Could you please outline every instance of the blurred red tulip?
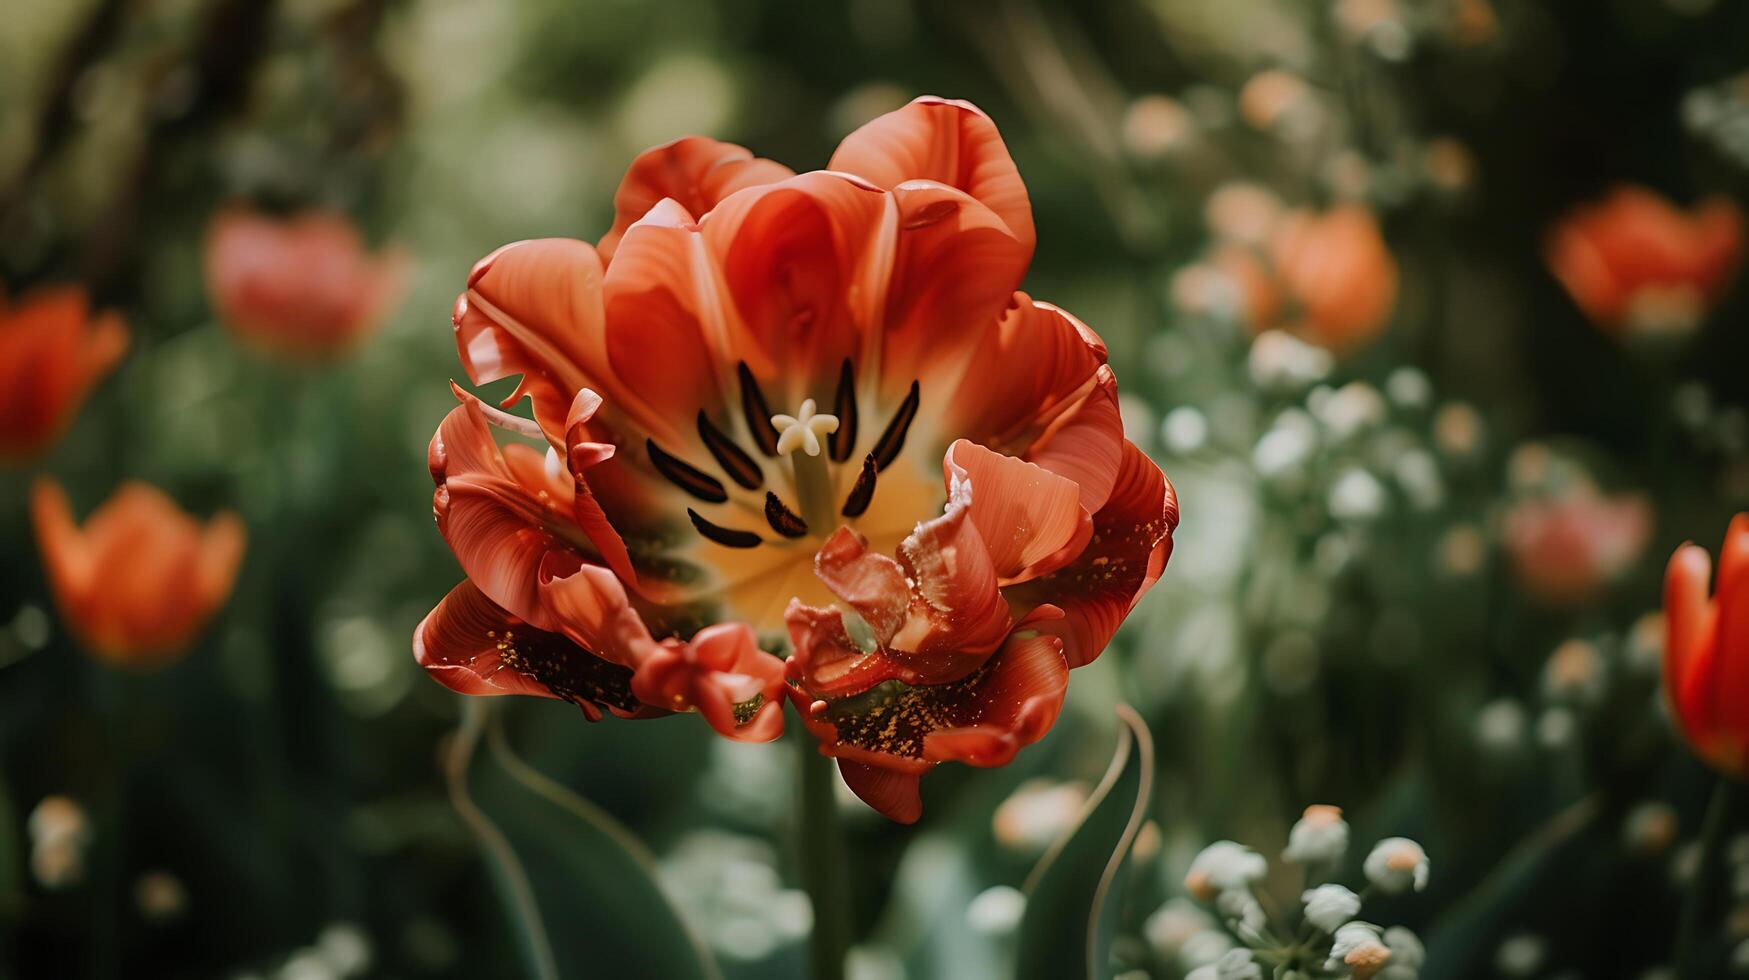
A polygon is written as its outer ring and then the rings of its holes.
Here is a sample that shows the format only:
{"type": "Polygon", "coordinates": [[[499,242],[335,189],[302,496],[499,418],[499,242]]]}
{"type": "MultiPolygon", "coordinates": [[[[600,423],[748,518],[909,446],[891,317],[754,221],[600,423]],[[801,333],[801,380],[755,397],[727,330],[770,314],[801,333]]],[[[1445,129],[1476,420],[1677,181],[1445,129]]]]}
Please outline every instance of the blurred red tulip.
{"type": "Polygon", "coordinates": [[[1611,333],[1685,331],[1693,328],[1728,284],[1740,260],[1742,248],[1742,215],[1735,202],[1713,197],[1686,214],[1650,190],[1635,186],[1618,186],[1603,202],[1574,209],[1552,229],[1544,246],[1548,266],[1575,301],[1597,326],[1611,333]]]}
{"type": "Polygon", "coordinates": [[[235,206],[218,214],[209,225],[205,246],[205,273],[209,296],[223,323],[245,342],[268,353],[303,360],[327,360],[351,350],[370,333],[399,298],[405,281],[406,257],[393,251],[376,255],[367,253],[356,228],[344,214],[312,211],[281,220],[235,206]]]}
{"type": "Polygon", "coordinates": [[[1514,504],[1505,515],[1504,542],[1519,582],[1537,599],[1549,605],[1569,606],[1587,603],[1632,566],[1643,551],[1650,535],[1652,516],[1650,504],[1639,494],[1623,494],[1607,498],[1587,484],[1568,488],[1549,496],[1533,497],[1514,504]]]}
{"type": "Polygon", "coordinates": [[[1686,543],[1672,555],[1667,571],[1665,589],[1665,688],[1676,719],[1691,748],[1712,767],[1738,778],[1749,777],[1749,514],[1739,514],[1731,523],[1721,550],[1716,590],[1711,600],[1707,594],[1712,565],[1706,549],[1686,543]]]}
{"type": "Polygon", "coordinates": [[[1124,438],[1113,372],[1099,337],[1069,314],[1017,291],[1035,243],[1027,190],[990,119],[970,104],[924,97],[851,133],[823,171],[800,174],[713,139],[690,138],[648,151],[633,164],[615,200],[620,214],[599,248],[571,239],[507,245],[477,264],[453,313],[461,359],[475,384],[522,375],[506,405],[530,395],[535,421],[521,421],[463,394],[430,448],[438,524],[468,576],[417,630],[416,656],[439,681],[468,694],[542,694],[632,718],[693,708],[726,737],[764,741],[779,734],[786,694],[858,795],[895,820],[917,819],[919,776],[944,760],[999,766],[1053,725],[1072,669],[1092,661],[1166,564],[1178,513],[1173,490],[1157,466],[1124,438]],[[494,426],[548,442],[546,457],[522,444],[497,445],[494,426]],[[794,651],[786,665],[760,649],[787,633],[794,651]]]}
{"type": "Polygon", "coordinates": [[[75,524],[66,495],[58,484],[44,477],[33,486],[32,509],[39,545],[52,592],[70,629],[92,653],[112,664],[144,667],[168,663],[183,654],[212,614],[228,599],[242,556],[246,534],[239,518],[229,511],[217,515],[203,527],[157,489],[139,482],[126,483],[88,517],[82,529],[75,524]]]}
{"type": "Polygon", "coordinates": [[[1321,213],[1300,210],[1288,213],[1274,231],[1269,242],[1269,255],[1277,278],[1286,297],[1289,315],[1298,314],[1285,325],[1303,339],[1339,353],[1355,350],[1374,340],[1387,323],[1396,301],[1398,286],[1398,266],[1387,247],[1372,211],[1360,204],[1345,204],[1321,213]]]}
{"type": "Polygon", "coordinates": [[[0,460],[23,460],[44,451],[64,433],[94,383],[114,368],[128,346],[128,334],[119,315],[112,313],[91,317],[86,292],[80,287],[57,287],[27,295],[19,305],[10,308],[0,294],[0,460]]]}

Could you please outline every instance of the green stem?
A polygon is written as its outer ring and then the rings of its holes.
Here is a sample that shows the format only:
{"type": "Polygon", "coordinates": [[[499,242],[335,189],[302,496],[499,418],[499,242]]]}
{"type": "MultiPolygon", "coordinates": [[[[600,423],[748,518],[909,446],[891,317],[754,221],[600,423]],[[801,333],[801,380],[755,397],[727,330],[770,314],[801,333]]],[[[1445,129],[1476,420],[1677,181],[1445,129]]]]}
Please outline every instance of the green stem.
{"type": "Polygon", "coordinates": [[[469,770],[491,709],[490,698],[463,697],[463,719],[453,735],[443,763],[451,801],[458,814],[473,833],[497,873],[524,939],[524,946],[530,958],[530,970],[537,980],[557,980],[560,976],[542,917],[525,869],[505,836],[473,800],[468,787],[469,770]]]}
{"type": "Polygon", "coordinates": [[[796,834],[799,850],[799,874],[812,903],[814,921],[810,953],[813,980],[841,980],[845,975],[845,960],[850,938],[847,855],[835,797],[834,761],[820,754],[812,737],[797,738],[801,755],[796,834]]]}
{"type": "Polygon", "coordinates": [[[1701,831],[1699,860],[1685,897],[1679,921],[1675,953],[1678,980],[1697,980],[1705,975],[1700,952],[1705,943],[1700,936],[1700,928],[1722,867],[1722,854],[1736,787],[1730,778],[1720,776],[1705,814],[1701,831]]]}

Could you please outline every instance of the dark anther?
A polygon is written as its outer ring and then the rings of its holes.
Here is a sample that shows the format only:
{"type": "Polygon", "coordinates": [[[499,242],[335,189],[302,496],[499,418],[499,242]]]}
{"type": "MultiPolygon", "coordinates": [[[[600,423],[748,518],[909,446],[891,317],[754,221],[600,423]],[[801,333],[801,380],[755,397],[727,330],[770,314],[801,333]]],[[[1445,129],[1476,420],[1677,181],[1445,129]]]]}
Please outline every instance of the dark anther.
{"type": "Polygon", "coordinates": [[[917,381],[913,381],[908,394],[872,450],[871,455],[878,470],[883,470],[897,458],[903,446],[909,427],[917,414],[920,398],[920,388],[917,381]]]}
{"type": "Polygon", "coordinates": [[[702,408],[697,417],[698,432],[702,440],[722,468],[737,484],[747,489],[756,489],[763,484],[763,472],[754,460],[711,422],[702,408]]]}
{"type": "Polygon", "coordinates": [[[688,493],[706,502],[719,503],[727,500],[727,494],[721,483],[714,478],[664,451],[652,440],[646,440],[646,446],[650,460],[659,473],[688,493]]]}
{"type": "Polygon", "coordinates": [[[740,383],[742,408],[750,431],[764,454],[769,457],[775,457],[779,435],[771,423],[771,412],[755,378],[745,362],[739,362],[737,371],[740,383]]]}
{"type": "Polygon", "coordinates": [[[796,538],[804,536],[809,530],[805,521],[793,512],[772,492],[768,491],[766,496],[764,511],[769,524],[777,533],[786,537],[796,538]]]}
{"type": "Polygon", "coordinates": [[[687,513],[692,523],[701,535],[714,542],[727,547],[738,548],[753,548],[762,544],[762,539],[755,533],[746,531],[723,528],[703,518],[693,508],[688,508],[687,513]]]}
{"type": "Polygon", "coordinates": [[[874,457],[871,453],[864,459],[861,471],[846,500],[841,511],[842,516],[854,518],[860,516],[866,511],[871,502],[875,491],[877,479],[877,469],[874,457]]]}
{"type": "Polygon", "coordinates": [[[839,426],[829,437],[830,455],[833,462],[843,462],[849,459],[855,445],[857,434],[857,406],[855,394],[854,373],[851,360],[847,357],[843,362],[835,398],[833,412],[839,420],[839,426]]]}

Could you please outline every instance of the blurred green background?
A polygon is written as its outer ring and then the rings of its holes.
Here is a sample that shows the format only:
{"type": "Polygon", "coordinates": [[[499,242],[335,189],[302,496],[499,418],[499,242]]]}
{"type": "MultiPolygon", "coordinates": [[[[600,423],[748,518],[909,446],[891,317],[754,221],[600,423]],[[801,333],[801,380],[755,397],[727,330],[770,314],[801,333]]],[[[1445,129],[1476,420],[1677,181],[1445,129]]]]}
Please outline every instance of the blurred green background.
{"type": "MultiPolygon", "coordinates": [[[[1430,891],[1367,905],[1370,920],[1413,926],[1430,945],[1428,976],[1643,976],[1666,961],[1709,778],[1671,736],[1658,699],[1656,612],[1663,559],[1685,538],[1715,547],[1730,514],[1749,503],[1749,297],[1735,290],[1683,337],[1638,345],[1591,326],[1543,265],[1544,231],[1567,209],[1627,180],[1681,201],[1749,192],[1749,7],[1731,0],[1545,0],[946,2],[802,0],[9,0],[0,23],[0,280],[12,297],[42,283],[80,282],[129,321],[133,347],[52,452],[0,479],[0,976],[509,976],[524,970],[525,940],[443,779],[459,700],[421,675],[408,650],[412,627],[462,575],[432,525],[425,449],[458,376],[448,311],[473,261],[512,239],[602,234],[622,170],[639,149],[693,132],[729,139],[800,170],[820,167],[853,127],[924,92],[973,100],[996,120],[1027,183],[1040,235],[1027,290],[1076,313],[1111,345],[1130,434],[1177,483],[1185,518],[1167,574],[1101,661],[1076,673],[1059,727],[1005,770],[944,769],[926,781],[924,821],[906,829],[849,804],[857,978],[1001,976],[1015,947],[1012,893],[1100,776],[1119,735],[1112,705],[1136,705],[1158,745],[1155,792],[1118,914],[1115,967],[1170,978],[1199,963],[1158,914],[1200,846],[1226,836],[1273,854],[1305,804],[1342,804],[1362,842],[1397,832],[1419,838],[1435,860],[1430,891]],[[150,480],[198,515],[235,507],[251,534],[235,596],[184,661],[154,673],[115,672],[84,655],[61,626],[38,561],[26,498],[37,472],[64,482],[83,516],[125,478],[150,480]],[[1365,348],[1277,384],[1231,311],[1185,308],[1173,280],[1210,248],[1203,206],[1215,189],[1241,179],[1303,206],[1359,198],[1377,213],[1402,281],[1389,325],[1365,348]],[[240,198],[274,212],[330,206],[414,259],[407,297],[353,357],[323,367],[293,366],[241,348],[215,320],[202,281],[201,237],[213,211],[240,198]],[[1645,493],[1656,509],[1650,541],[1607,589],[1560,609],[1537,604],[1513,578],[1501,531],[1526,466],[1552,452],[1607,489],[1645,493]],[[51,885],[32,872],[29,814],[54,794],[78,801],[91,829],[77,880],[51,885]],[[1303,79],[1312,116],[1260,129],[1240,104],[1246,80],[1269,68],[1303,79]],[[1566,641],[1584,645],[1579,681],[1546,665],[1566,641]],[[1261,447],[1276,431],[1309,432],[1285,465],[1261,447]]],[[[809,920],[789,844],[796,747],[730,745],[686,721],[586,724],[570,705],[503,703],[487,734],[636,833],[651,852],[643,862],[562,793],[542,797],[485,747],[471,790],[523,857],[565,976],[658,976],[802,977],[809,920]],[[678,913],[706,955],[673,942],[678,913]]],[[[1720,970],[1749,925],[1722,906],[1707,928],[1720,970]]]]}

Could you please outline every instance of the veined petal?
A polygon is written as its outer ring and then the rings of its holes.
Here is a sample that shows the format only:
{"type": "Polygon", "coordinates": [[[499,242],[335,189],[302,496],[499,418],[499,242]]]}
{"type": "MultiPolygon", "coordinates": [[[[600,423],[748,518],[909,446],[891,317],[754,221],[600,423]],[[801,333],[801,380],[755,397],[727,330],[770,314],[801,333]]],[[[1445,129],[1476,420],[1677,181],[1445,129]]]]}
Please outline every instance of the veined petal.
{"type": "Polygon", "coordinates": [[[571,239],[543,239],[508,244],[479,261],[470,274],[467,291],[457,300],[452,315],[460,358],[472,382],[480,384],[519,374],[523,382],[503,403],[506,407],[527,394],[533,398],[536,417],[555,445],[561,445],[566,412],[577,390],[600,383],[604,358],[600,346],[604,323],[601,262],[592,245],[571,239]]]}
{"type": "Polygon", "coordinates": [[[675,200],[692,215],[704,216],[726,197],[743,188],[780,181],[793,175],[791,169],[770,159],[758,158],[742,146],[692,135],[646,150],[633,160],[615,195],[615,219],[613,227],[596,246],[604,262],[609,262],[626,231],[665,198],[675,200]]]}
{"type": "Polygon", "coordinates": [[[1027,268],[1031,252],[986,205],[953,187],[927,181],[900,183],[892,192],[893,214],[882,233],[890,237],[891,271],[884,291],[871,296],[863,316],[880,325],[878,356],[865,356],[865,362],[880,365],[880,388],[889,398],[901,393],[912,380],[923,380],[927,398],[947,403],[953,386],[966,373],[979,346],[1002,317],[1027,268]]]}
{"type": "Polygon", "coordinates": [[[1066,689],[1068,673],[1060,638],[1027,631],[1013,635],[991,659],[971,675],[949,683],[912,685],[894,679],[850,697],[816,700],[817,695],[804,680],[792,695],[810,732],[820,741],[823,753],[838,758],[848,785],[871,806],[899,822],[913,822],[920,813],[917,777],[942,761],[960,761],[982,766],[1005,765],[1021,747],[1043,737],[1057,718],[1066,689]]]}
{"type": "Polygon", "coordinates": [[[439,603],[414,632],[415,659],[436,680],[459,693],[473,695],[519,694],[568,700],[578,705],[592,722],[601,718],[604,709],[622,717],[649,717],[665,713],[641,702],[631,693],[631,669],[602,659],[560,635],[536,629],[490,601],[471,581],[464,580],[439,603]]]}
{"type": "Polygon", "coordinates": [[[481,405],[470,397],[448,415],[432,440],[428,459],[435,483],[434,512],[440,530],[471,580],[494,602],[536,627],[552,630],[553,623],[540,604],[537,579],[545,556],[556,552],[593,557],[602,553],[588,531],[612,533],[604,524],[589,529],[579,526],[574,515],[575,495],[551,477],[539,455],[524,445],[511,454],[512,464],[495,442],[481,405]]]}
{"type": "Polygon", "coordinates": [[[1089,544],[1071,563],[1056,572],[1005,590],[1011,601],[1033,605],[1052,604],[1063,609],[1062,619],[1039,624],[1039,630],[1062,637],[1069,667],[1081,667],[1097,657],[1130,611],[1161,574],[1172,550],[1172,535],[1179,518],[1175,492],[1157,465],[1131,443],[1125,441],[1122,465],[1107,503],[1093,518],[1094,532],[1089,544]]]}
{"type": "Polygon", "coordinates": [[[680,710],[695,708],[718,733],[737,741],[766,742],[778,738],[783,731],[784,673],[782,661],[760,649],[751,628],[738,622],[707,626],[688,641],[670,640],[654,645],[633,677],[633,688],[644,701],[680,710]]]}
{"type": "MultiPolygon", "coordinates": [[[[828,588],[868,622],[880,649],[867,655],[869,665],[849,674],[864,685],[889,675],[914,684],[955,680],[975,670],[999,646],[1013,622],[999,589],[995,567],[964,502],[953,502],[943,516],[920,525],[900,544],[898,559],[869,551],[868,540],[850,528],[840,528],[821,548],[815,559],[815,572],[828,588]]],[[[794,604],[786,617],[798,652],[812,638],[798,631],[794,604]]],[[[848,691],[844,682],[814,678],[816,688],[848,691]]]]}
{"type": "Polygon", "coordinates": [[[747,363],[773,405],[791,409],[809,396],[828,406],[842,362],[860,357],[869,325],[854,302],[859,280],[890,257],[876,255],[889,205],[888,195],[868,183],[844,174],[813,172],[734,194],[701,222],[705,241],[722,273],[727,295],[738,315],[729,319],[737,358],[747,363]]]}
{"type": "Polygon", "coordinates": [[[729,310],[722,299],[717,272],[707,258],[699,228],[692,215],[673,200],[664,200],[626,231],[605,278],[606,357],[620,392],[635,392],[642,409],[634,414],[644,433],[677,450],[697,443],[694,420],[701,407],[715,411],[726,405],[735,358],[727,338],[729,310]]]}
{"type": "Polygon", "coordinates": [[[1081,507],[1079,485],[1036,464],[998,453],[963,439],[955,442],[944,457],[944,469],[950,485],[963,485],[970,498],[969,514],[988,552],[1000,585],[1004,586],[1045,574],[1067,563],[1084,547],[1092,532],[1091,515],[1081,507]]]}
{"type": "Polygon", "coordinates": [[[897,823],[912,824],[921,816],[920,777],[918,773],[898,770],[839,758],[838,763],[841,775],[848,787],[871,808],[897,823]]]}
{"type": "Polygon", "coordinates": [[[1029,257],[1036,240],[1029,200],[1024,183],[993,121],[970,102],[925,96],[867,123],[845,138],[830,160],[829,169],[856,174],[889,191],[910,180],[930,180],[961,190],[981,202],[1000,217],[1029,257]]]}

